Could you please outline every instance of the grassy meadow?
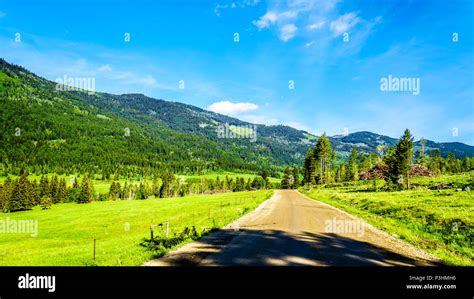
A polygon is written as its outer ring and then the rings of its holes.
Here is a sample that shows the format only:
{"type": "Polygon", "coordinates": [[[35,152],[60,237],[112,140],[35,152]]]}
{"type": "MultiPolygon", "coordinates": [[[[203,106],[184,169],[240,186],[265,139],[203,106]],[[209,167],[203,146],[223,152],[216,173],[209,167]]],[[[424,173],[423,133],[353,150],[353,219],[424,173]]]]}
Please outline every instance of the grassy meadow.
{"type": "MultiPolygon", "coordinates": [[[[473,191],[474,183],[474,172],[456,175],[446,175],[435,177],[427,177],[413,178],[412,183],[413,189],[408,191],[383,191],[373,192],[373,183],[360,182],[328,185],[312,189],[301,188],[300,191],[310,197],[337,207],[361,218],[379,228],[437,256],[449,265],[457,265],[474,266],[474,195],[473,191]]],[[[384,183],[379,180],[377,188],[382,188],[384,183]]]]}
{"type": "MultiPolygon", "coordinates": [[[[29,234],[9,233],[0,233],[0,265],[57,266],[70,266],[93,265],[105,266],[140,265],[153,257],[153,253],[139,245],[141,241],[150,236],[150,224],[169,222],[170,235],[181,231],[186,227],[195,226],[199,232],[216,227],[221,227],[254,209],[273,194],[272,190],[226,193],[210,195],[199,195],[176,198],[153,198],[145,200],[133,200],[94,202],[86,204],[66,203],[53,205],[50,210],[41,210],[38,206],[29,211],[0,214],[0,220],[38,220],[38,236],[34,237],[29,234]],[[96,261],[93,260],[93,242],[96,238],[96,261]]],[[[165,233],[163,228],[155,228],[155,235],[165,233]]]]}

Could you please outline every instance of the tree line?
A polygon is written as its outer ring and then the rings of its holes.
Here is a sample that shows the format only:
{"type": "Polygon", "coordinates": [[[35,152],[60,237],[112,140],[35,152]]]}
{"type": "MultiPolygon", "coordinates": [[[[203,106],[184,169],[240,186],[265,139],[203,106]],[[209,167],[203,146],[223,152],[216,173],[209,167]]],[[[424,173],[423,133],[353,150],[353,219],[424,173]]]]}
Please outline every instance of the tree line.
{"type": "Polygon", "coordinates": [[[7,177],[4,184],[0,184],[0,209],[5,212],[27,210],[39,205],[44,209],[49,209],[52,204],[73,202],[82,204],[94,201],[117,200],[140,200],[152,197],[160,198],[222,192],[236,192],[275,188],[269,181],[269,177],[265,171],[258,176],[246,180],[242,177],[230,178],[226,176],[223,180],[218,177],[214,179],[208,178],[200,178],[196,180],[185,181],[183,177],[177,176],[169,172],[153,176],[151,183],[143,179],[139,183],[129,182],[120,183],[119,176],[115,175],[107,194],[97,194],[94,189],[93,176],[83,175],[82,182],[75,176],[72,183],[69,187],[65,178],[61,178],[55,175],[50,178],[42,176],[39,181],[28,179],[29,173],[24,170],[17,179],[7,177]]]}

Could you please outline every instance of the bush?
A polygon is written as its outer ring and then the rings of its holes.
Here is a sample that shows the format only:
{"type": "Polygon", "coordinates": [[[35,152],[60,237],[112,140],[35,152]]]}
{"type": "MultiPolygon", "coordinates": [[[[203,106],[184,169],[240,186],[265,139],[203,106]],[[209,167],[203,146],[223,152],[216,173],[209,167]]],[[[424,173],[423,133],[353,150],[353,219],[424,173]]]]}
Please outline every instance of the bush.
{"type": "Polygon", "coordinates": [[[53,203],[52,199],[49,197],[45,196],[44,195],[41,199],[40,205],[43,211],[44,210],[50,209],[53,203]]]}

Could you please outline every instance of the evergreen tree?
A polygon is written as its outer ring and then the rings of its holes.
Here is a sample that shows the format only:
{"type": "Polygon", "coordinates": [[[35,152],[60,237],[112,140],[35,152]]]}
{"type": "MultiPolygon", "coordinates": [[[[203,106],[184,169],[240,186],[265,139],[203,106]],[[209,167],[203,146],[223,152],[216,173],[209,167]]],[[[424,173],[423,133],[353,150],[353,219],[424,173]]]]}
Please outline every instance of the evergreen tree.
{"type": "Polygon", "coordinates": [[[415,153],[416,163],[417,164],[422,166],[426,166],[426,155],[420,150],[419,150],[415,153]]]}
{"type": "Polygon", "coordinates": [[[55,204],[59,202],[58,193],[59,188],[57,176],[53,176],[50,183],[50,192],[48,197],[52,200],[55,204]]]}
{"type": "Polygon", "coordinates": [[[53,200],[49,197],[45,196],[41,198],[40,205],[42,210],[45,210],[50,208],[53,203],[53,200]]]}
{"type": "Polygon", "coordinates": [[[83,179],[79,195],[78,194],[77,202],[80,203],[87,203],[91,202],[94,198],[94,193],[92,181],[89,179],[87,175],[85,175],[83,179]]]}
{"type": "Polygon", "coordinates": [[[291,170],[289,166],[288,165],[285,169],[283,177],[281,181],[281,188],[284,189],[288,189],[292,188],[292,177],[291,170]]]}
{"type": "Polygon", "coordinates": [[[2,211],[6,211],[7,209],[7,204],[11,197],[11,194],[13,187],[14,182],[11,180],[10,176],[7,175],[6,179],[3,185],[0,184],[0,210],[2,211]]]}
{"type": "Polygon", "coordinates": [[[297,189],[300,185],[300,183],[299,170],[297,165],[294,165],[292,171],[293,180],[294,180],[292,187],[293,189],[297,189]]]}
{"type": "Polygon", "coordinates": [[[162,175],[162,185],[160,191],[160,197],[172,197],[174,194],[174,187],[175,177],[172,173],[168,172],[166,172],[166,173],[162,175]]]}
{"type": "Polygon", "coordinates": [[[111,200],[117,200],[120,196],[121,190],[121,186],[119,182],[113,181],[110,187],[109,192],[108,198],[111,200]]]}
{"type": "Polygon", "coordinates": [[[409,189],[409,177],[412,164],[413,152],[414,143],[413,141],[414,139],[408,129],[406,129],[403,136],[402,136],[397,144],[395,149],[396,169],[396,175],[402,175],[404,179],[406,184],[406,188],[409,189]]]}
{"type": "Polygon", "coordinates": [[[6,206],[6,210],[11,212],[24,210],[32,208],[35,203],[35,197],[33,187],[31,183],[28,179],[28,175],[27,172],[23,172],[23,173],[15,182],[12,189],[10,198],[7,201],[6,206]]]}
{"type": "Polygon", "coordinates": [[[358,178],[358,173],[357,158],[358,154],[357,151],[356,146],[353,146],[347,165],[346,172],[346,180],[351,181],[356,181],[358,178]]]}
{"type": "Polygon", "coordinates": [[[65,178],[61,178],[58,185],[57,198],[57,202],[65,202],[67,197],[67,187],[66,180],[65,178]]]}
{"type": "Polygon", "coordinates": [[[320,184],[326,184],[329,180],[329,173],[330,169],[328,167],[332,153],[332,148],[329,140],[325,133],[318,139],[318,140],[313,151],[314,160],[315,164],[315,174],[316,182],[320,184]]]}
{"type": "Polygon", "coordinates": [[[42,175],[40,179],[39,190],[39,197],[41,198],[45,196],[51,197],[49,182],[47,177],[43,176],[42,175]]]}
{"type": "Polygon", "coordinates": [[[306,184],[314,184],[315,182],[315,170],[316,172],[315,166],[314,155],[313,150],[309,150],[307,153],[303,163],[302,169],[303,175],[303,183],[306,184]]]}
{"type": "Polygon", "coordinates": [[[447,171],[451,173],[456,173],[459,171],[458,162],[456,158],[453,153],[449,152],[447,158],[446,162],[447,166],[447,171]]]}
{"type": "Polygon", "coordinates": [[[441,153],[439,149],[434,150],[436,151],[431,151],[430,154],[430,158],[428,164],[429,169],[437,173],[439,173],[443,172],[443,159],[441,155],[441,153]]]}
{"type": "Polygon", "coordinates": [[[148,197],[147,190],[147,186],[146,182],[142,182],[144,181],[140,182],[139,186],[135,195],[135,198],[141,200],[146,199],[148,197]]]}
{"type": "Polygon", "coordinates": [[[251,178],[248,178],[246,185],[246,188],[244,188],[248,191],[252,190],[253,186],[253,182],[252,182],[251,178]]]}
{"type": "Polygon", "coordinates": [[[240,178],[240,183],[241,189],[238,191],[244,191],[245,187],[245,181],[243,177],[240,178]]]}

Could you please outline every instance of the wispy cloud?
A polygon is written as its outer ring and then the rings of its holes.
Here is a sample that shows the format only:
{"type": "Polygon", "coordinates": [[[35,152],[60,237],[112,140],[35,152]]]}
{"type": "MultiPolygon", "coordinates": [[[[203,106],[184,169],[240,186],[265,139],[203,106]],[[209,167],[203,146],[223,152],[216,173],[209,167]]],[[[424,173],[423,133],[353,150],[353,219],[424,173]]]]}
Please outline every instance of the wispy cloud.
{"type": "Polygon", "coordinates": [[[226,9],[244,8],[257,5],[260,1],[261,0],[245,0],[241,1],[236,1],[228,3],[223,4],[219,3],[215,5],[214,10],[215,15],[219,17],[221,17],[221,12],[226,9]]]}
{"type": "MultiPolygon", "coordinates": [[[[307,48],[315,44],[322,48],[343,33],[356,29],[367,32],[365,27],[375,24],[366,21],[356,12],[350,12],[340,13],[338,6],[339,0],[330,0],[326,1],[318,0],[288,0],[284,1],[270,1],[266,12],[252,23],[261,31],[265,29],[276,30],[277,36],[281,41],[286,42],[297,36],[302,37],[307,48]]],[[[356,34],[354,31],[350,34],[356,34]]]]}
{"type": "Polygon", "coordinates": [[[101,65],[97,70],[100,72],[107,72],[112,70],[111,66],[108,64],[104,64],[106,65],[101,65]]]}
{"type": "Polygon", "coordinates": [[[309,25],[308,27],[310,30],[314,30],[322,28],[325,24],[325,21],[320,21],[309,25]]]}
{"type": "Polygon", "coordinates": [[[291,39],[295,36],[297,29],[297,27],[293,24],[287,24],[283,26],[280,31],[280,39],[285,42],[291,39]]]}
{"type": "Polygon", "coordinates": [[[336,37],[343,33],[347,32],[357,24],[361,21],[360,20],[355,12],[351,12],[343,15],[338,18],[330,23],[330,29],[336,37]]]}
{"type": "Polygon", "coordinates": [[[254,20],[253,23],[256,26],[261,30],[262,29],[270,27],[270,25],[274,24],[277,21],[278,17],[276,13],[272,11],[268,11],[267,13],[262,16],[257,20],[254,20]]]}

